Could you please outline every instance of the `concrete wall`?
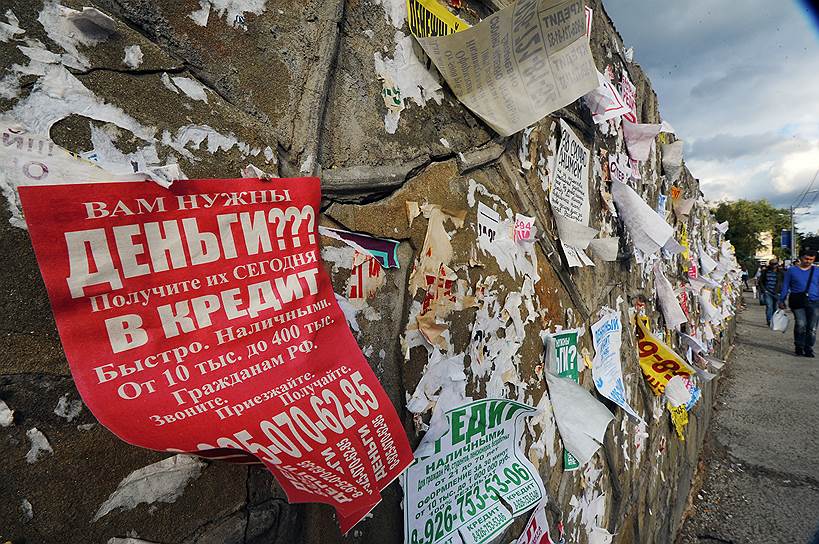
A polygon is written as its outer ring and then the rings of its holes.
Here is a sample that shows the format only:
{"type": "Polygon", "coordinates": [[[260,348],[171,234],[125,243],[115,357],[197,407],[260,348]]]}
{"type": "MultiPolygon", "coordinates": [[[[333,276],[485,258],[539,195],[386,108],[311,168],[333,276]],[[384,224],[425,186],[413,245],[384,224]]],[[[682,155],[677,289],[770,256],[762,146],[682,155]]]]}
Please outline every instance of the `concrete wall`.
{"type": "MultiPolygon", "coordinates": [[[[245,12],[243,22],[213,9],[205,28],[188,16],[201,7],[193,0],[95,0],[92,4],[116,20],[115,29],[95,45],[76,44],[75,52],[87,58],[69,70],[94,100],[120,109],[105,122],[88,119],[89,112],[69,105],[61,114],[45,108],[36,115],[53,117],[52,140],[77,153],[93,149],[90,125],[105,129],[119,149],[127,153],[152,142],[121,127],[125,115],[152,132],[160,160],[178,163],[188,177],[236,177],[248,161],[270,173],[286,176],[312,170],[323,176],[324,224],[401,240],[399,269],[388,269],[385,284],[358,308],[358,341],[403,418],[413,446],[421,439],[412,416],[403,407],[428,365],[428,350],[405,336],[414,303],[423,297],[407,289],[408,276],[426,235],[427,221],[422,215],[408,224],[405,202],[414,201],[467,212],[465,226],[452,230],[453,267],[469,295],[484,285],[500,310],[512,292],[533,308],[520,347],[480,378],[468,370],[467,394],[480,398],[495,390],[545,408],[543,423],[532,427],[526,440],[544,444],[542,456],[533,454],[552,500],[551,521],[563,520],[570,542],[586,543],[590,524],[583,516],[602,504],[596,524],[616,534],[614,543],[670,542],[680,519],[711,412],[714,382],[702,384],[703,399],[692,412],[685,443],[675,437],[668,415],[641,377],[633,335],[624,333],[623,367],[630,403],[648,420],[644,436],[621,409],[605,401],[615,414],[603,447],[586,468],[576,472],[563,472],[561,450],[544,385],[535,370],[543,361],[541,329],[590,325],[603,305],[625,312],[643,299],[655,330],[663,329],[650,277],[634,259],[623,225],[603,208],[601,170],[590,169],[591,227],[609,226],[621,240],[619,260],[571,270],[565,265],[541,177],[548,177],[558,118],[567,120],[599,165],[600,150],[624,151],[622,136],[597,130],[582,100],[545,118],[528,133],[500,139],[444,88],[440,100],[406,100],[395,135],[385,131],[385,105],[373,55],[392,59],[404,25],[388,15],[395,0],[266,1],[260,13],[245,12]],[[541,235],[535,245],[539,281],[527,292],[522,277],[500,269],[496,258],[476,250],[474,198],[504,211],[535,216],[541,235]],[[164,130],[172,136],[189,125],[206,126],[241,143],[213,152],[189,144],[184,153],[161,141],[164,130]],[[165,74],[199,80],[207,89],[207,103],[174,92],[161,82],[165,74]],[[133,70],[122,63],[124,47],[140,44],[145,60],[133,70]]],[[[113,537],[133,536],[160,543],[401,542],[401,489],[395,483],[386,490],[383,503],[345,539],[339,535],[332,510],[320,505],[289,505],[269,474],[258,468],[210,462],[174,502],[146,504],[90,522],[96,511],[126,475],[166,456],[120,443],[85,408],[71,420],[53,413],[61,397],[78,401],[26,231],[10,225],[11,212],[4,207],[0,230],[0,397],[14,412],[13,424],[0,430],[0,490],[0,539],[31,543],[106,542],[113,537]],[[25,432],[36,427],[48,438],[54,452],[30,464],[25,459],[30,443],[25,432]],[[33,507],[30,519],[21,506],[24,499],[33,507]]],[[[34,39],[55,53],[68,51],[57,27],[37,20],[55,5],[49,0],[11,0],[9,5],[23,31],[0,43],[1,110],[20,115],[31,95],[43,91],[43,76],[13,68],[30,62],[17,46],[34,39]]],[[[623,44],[599,0],[594,0],[592,48],[599,70],[627,71],[637,88],[639,122],[660,122],[658,99],[640,66],[625,61],[623,44]]],[[[447,315],[452,352],[467,354],[467,370],[477,308],[470,306],[447,315]]],[[[670,182],[663,176],[659,144],[643,168],[637,191],[654,207],[659,193],[668,194],[670,182]]],[[[345,294],[350,276],[349,254],[341,247],[324,253],[338,293],[345,294]]],[[[699,205],[687,220],[689,232],[714,236],[708,212],[699,205]]],[[[699,196],[698,182],[685,170],[679,183],[687,197],[699,196]]],[[[730,323],[715,342],[716,355],[724,354],[734,333],[730,323]]],[[[466,2],[470,18],[490,12],[492,3],[466,2]]],[[[684,276],[680,258],[668,268],[675,287],[684,276]]],[[[520,534],[524,516],[502,538],[505,543],[520,534]]],[[[47,107],[68,103],[65,97],[48,95],[47,107]]],[[[508,314],[498,313],[500,329],[510,326],[508,314]]],[[[590,370],[584,371],[580,383],[592,389],[590,370]]],[[[63,5],[78,9],[90,3],[66,0],[63,5]]],[[[588,332],[580,346],[593,354],[588,332]]],[[[679,230],[679,222],[671,213],[668,220],[679,230]]]]}

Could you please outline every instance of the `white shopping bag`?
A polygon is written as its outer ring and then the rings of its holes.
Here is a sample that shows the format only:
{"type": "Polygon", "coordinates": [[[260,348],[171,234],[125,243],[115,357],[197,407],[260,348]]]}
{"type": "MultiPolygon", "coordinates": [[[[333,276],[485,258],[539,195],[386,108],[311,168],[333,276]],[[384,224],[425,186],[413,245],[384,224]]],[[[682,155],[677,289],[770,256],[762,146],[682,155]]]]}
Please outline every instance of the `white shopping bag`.
{"type": "Polygon", "coordinates": [[[784,333],[787,329],[789,321],[788,315],[783,310],[779,309],[774,313],[772,317],[770,326],[773,331],[780,331],[784,333]]]}

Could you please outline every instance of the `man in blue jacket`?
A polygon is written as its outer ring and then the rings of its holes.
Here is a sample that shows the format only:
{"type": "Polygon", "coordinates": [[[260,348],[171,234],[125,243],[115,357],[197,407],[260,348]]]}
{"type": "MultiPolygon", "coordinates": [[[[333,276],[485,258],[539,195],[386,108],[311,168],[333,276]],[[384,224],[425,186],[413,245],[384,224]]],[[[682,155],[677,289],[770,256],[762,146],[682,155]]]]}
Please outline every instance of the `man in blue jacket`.
{"type": "Polygon", "coordinates": [[[814,250],[806,250],[801,253],[798,264],[788,268],[785,274],[779,299],[779,308],[784,310],[786,297],[793,313],[795,322],[794,329],[795,355],[799,356],[814,357],[814,348],[817,324],[819,324],[819,274],[815,274],[814,262],[817,254],[814,250]]]}

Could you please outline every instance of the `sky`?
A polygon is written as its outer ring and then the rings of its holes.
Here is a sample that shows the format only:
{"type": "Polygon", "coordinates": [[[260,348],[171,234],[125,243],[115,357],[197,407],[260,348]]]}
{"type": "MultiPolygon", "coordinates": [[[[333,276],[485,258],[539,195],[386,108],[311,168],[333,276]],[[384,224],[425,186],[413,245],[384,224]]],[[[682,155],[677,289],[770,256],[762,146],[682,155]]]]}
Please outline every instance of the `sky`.
{"type": "MultiPolygon", "coordinates": [[[[793,0],[744,0],[740,2],[724,0],[688,0],[684,2],[658,2],[654,0],[608,0],[603,3],[628,48],[634,46],[634,60],[647,72],[658,95],[662,118],[673,125],[679,138],[685,141],[685,163],[699,182],[707,200],[766,199],[776,206],[787,208],[797,201],[819,169],[819,25],[807,5],[793,0]]],[[[819,231],[819,193],[808,195],[807,202],[817,197],[810,213],[797,215],[797,226],[804,232],[819,231]]],[[[819,175],[813,188],[819,190],[819,175]]]]}

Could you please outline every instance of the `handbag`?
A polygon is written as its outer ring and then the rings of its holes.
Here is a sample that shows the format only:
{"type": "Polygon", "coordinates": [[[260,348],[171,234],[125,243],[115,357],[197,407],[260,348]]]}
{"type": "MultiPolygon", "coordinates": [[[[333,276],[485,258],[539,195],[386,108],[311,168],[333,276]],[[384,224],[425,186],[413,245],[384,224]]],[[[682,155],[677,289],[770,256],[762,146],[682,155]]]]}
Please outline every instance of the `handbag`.
{"type": "Polygon", "coordinates": [[[808,293],[811,283],[813,275],[816,267],[812,265],[808,278],[805,290],[800,293],[791,293],[788,299],[788,303],[791,310],[805,308],[808,297],[808,293]]]}

